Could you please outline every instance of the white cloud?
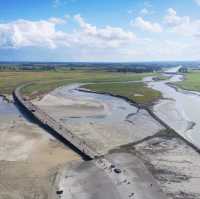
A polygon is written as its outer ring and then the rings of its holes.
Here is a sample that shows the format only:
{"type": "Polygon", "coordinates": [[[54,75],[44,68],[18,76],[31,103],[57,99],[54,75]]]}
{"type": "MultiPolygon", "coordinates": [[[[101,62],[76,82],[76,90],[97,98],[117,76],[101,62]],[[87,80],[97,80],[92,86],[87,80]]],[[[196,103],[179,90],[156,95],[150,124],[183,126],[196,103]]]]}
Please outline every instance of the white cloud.
{"type": "MultiPolygon", "coordinates": [[[[61,18],[53,17],[48,20],[50,23],[57,24],[65,24],[66,22],[67,21],[61,18]]],[[[67,17],[64,18],[67,19],[67,17]]]]}
{"type": "Polygon", "coordinates": [[[136,19],[131,22],[131,25],[135,27],[140,28],[141,30],[157,33],[159,33],[163,31],[161,25],[158,23],[156,23],[144,20],[142,17],[137,17],[136,19]]]}
{"type": "Polygon", "coordinates": [[[0,24],[0,47],[9,48],[18,48],[32,46],[43,47],[54,48],[59,44],[63,43],[63,45],[68,45],[71,41],[72,37],[68,34],[61,31],[57,31],[56,29],[56,25],[65,23],[64,19],[58,18],[51,18],[47,20],[34,21],[24,20],[23,19],[11,22],[10,23],[0,24]]]}
{"type": "Polygon", "coordinates": [[[122,28],[116,27],[106,26],[102,28],[97,28],[97,27],[85,22],[85,20],[79,15],[75,15],[74,18],[79,24],[81,28],[81,32],[79,34],[81,44],[85,42],[85,44],[101,47],[115,47],[128,43],[133,42],[136,38],[135,34],[132,32],[123,30],[122,28]]]}
{"type": "MultiPolygon", "coordinates": [[[[200,55],[199,41],[196,37],[200,37],[200,20],[193,20],[187,16],[179,16],[173,8],[169,9],[165,18],[165,29],[169,30],[157,37],[154,35],[148,38],[137,36],[131,31],[126,30],[120,27],[105,26],[101,27],[96,26],[89,23],[82,17],[79,14],[72,17],[66,16],[62,18],[53,17],[49,19],[36,21],[24,20],[18,20],[7,23],[0,23],[0,51],[4,48],[14,48],[13,52],[25,52],[27,48],[35,51],[42,48],[45,52],[52,53],[50,57],[53,60],[60,56],[64,60],[72,58],[78,61],[120,61],[159,60],[164,59],[164,60],[188,58],[196,58],[200,55]],[[67,21],[68,22],[78,23],[78,28],[70,32],[64,31],[65,26],[59,27],[67,21]],[[189,37],[180,37],[183,35],[187,35],[189,37]],[[62,27],[62,31],[58,29],[62,27]]],[[[132,25],[146,31],[155,32],[162,32],[162,28],[160,24],[151,22],[143,19],[142,17],[138,17],[132,21],[132,25]]]]}
{"type": "Polygon", "coordinates": [[[165,17],[165,23],[170,26],[177,26],[182,24],[186,24],[190,23],[190,18],[188,16],[184,16],[184,17],[177,16],[177,13],[173,8],[169,8],[167,11],[167,15],[165,17]]]}
{"type": "Polygon", "coordinates": [[[72,32],[67,32],[58,30],[57,25],[62,24],[66,22],[63,18],[51,18],[47,20],[34,21],[24,20],[19,20],[4,24],[0,24],[0,48],[11,48],[34,47],[41,47],[54,48],[63,46],[67,47],[72,46],[88,46],[93,47],[104,48],[111,47],[109,48],[117,47],[133,42],[136,38],[133,32],[123,30],[122,28],[116,27],[107,26],[102,28],[97,28],[97,27],[85,22],[85,21],[79,14],[73,17],[79,24],[80,28],[72,32]]]}
{"type": "Polygon", "coordinates": [[[178,16],[176,11],[172,8],[170,8],[167,10],[167,14],[164,19],[164,22],[167,24],[170,31],[173,32],[177,33],[183,36],[198,36],[198,35],[200,32],[200,20],[193,20],[188,16],[178,16]]]}

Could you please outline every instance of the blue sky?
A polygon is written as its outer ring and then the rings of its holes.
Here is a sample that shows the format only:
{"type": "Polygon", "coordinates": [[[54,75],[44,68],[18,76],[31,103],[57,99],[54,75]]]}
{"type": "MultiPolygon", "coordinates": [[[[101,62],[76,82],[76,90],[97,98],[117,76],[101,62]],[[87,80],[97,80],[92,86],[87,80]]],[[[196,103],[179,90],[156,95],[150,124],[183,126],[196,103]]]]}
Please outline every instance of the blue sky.
{"type": "Polygon", "coordinates": [[[42,0],[12,0],[8,2],[7,0],[0,0],[0,60],[3,61],[149,61],[172,60],[199,60],[200,50],[200,0],[149,0],[145,1],[141,0],[42,0]]]}

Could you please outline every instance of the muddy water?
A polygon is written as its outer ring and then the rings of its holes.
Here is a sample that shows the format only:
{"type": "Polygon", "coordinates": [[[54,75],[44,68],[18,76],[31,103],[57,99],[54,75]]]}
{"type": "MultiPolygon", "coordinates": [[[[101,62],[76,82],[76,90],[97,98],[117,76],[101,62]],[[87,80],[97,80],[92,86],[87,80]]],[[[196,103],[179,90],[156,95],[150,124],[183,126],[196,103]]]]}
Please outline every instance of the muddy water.
{"type": "Polygon", "coordinates": [[[154,112],[171,127],[177,132],[183,136],[194,144],[200,149],[200,96],[198,96],[198,93],[193,93],[188,91],[184,91],[180,89],[178,91],[166,84],[176,82],[182,80],[182,76],[178,75],[173,75],[169,80],[165,81],[149,82],[148,85],[154,89],[160,91],[165,99],[160,101],[154,108],[154,112]]]}

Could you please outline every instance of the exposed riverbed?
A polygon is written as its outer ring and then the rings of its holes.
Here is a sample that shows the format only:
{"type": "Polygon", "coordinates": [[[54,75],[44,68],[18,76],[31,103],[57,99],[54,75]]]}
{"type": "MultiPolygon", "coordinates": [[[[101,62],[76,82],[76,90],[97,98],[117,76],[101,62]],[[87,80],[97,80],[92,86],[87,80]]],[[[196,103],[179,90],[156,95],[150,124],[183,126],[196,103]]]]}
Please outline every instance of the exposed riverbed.
{"type": "MultiPolygon", "coordinates": [[[[72,151],[61,144],[45,131],[34,124],[26,120],[12,103],[8,103],[0,97],[0,172],[0,198],[20,199],[25,198],[31,199],[40,198],[64,198],[121,198],[135,198],[139,199],[150,198],[165,198],[163,191],[169,198],[178,199],[200,199],[199,185],[200,181],[199,172],[200,155],[172,132],[168,133],[161,124],[151,117],[146,110],[138,108],[122,99],[106,95],[82,92],[78,90],[79,84],[61,87],[46,95],[40,100],[34,100],[34,103],[58,121],[63,123],[65,127],[82,139],[99,153],[106,154],[105,158],[111,163],[112,167],[104,163],[96,164],[96,160],[89,162],[84,162],[72,151]],[[114,167],[120,168],[120,173],[115,172],[114,167]],[[56,190],[62,191],[61,195],[56,194],[56,190]]],[[[145,79],[149,86],[162,92],[164,97],[153,108],[154,113],[176,131],[197,146],[200,142],[200,137],[198,133],[200,129],[200,112],[197,108],[200,103],[200,96],[196,93],[176,90],[166,84],[181,80],[181,76],[174,75],[169,81],[152,81],[152,77],[145,79]]]]}
{"type": "Polygon", "coordinates": [[[138,108],[119,98],[107,95],[98,94],[83,92],[76,89],[81,85],[75,84],[76,85],[65,86],[57,89],[45,96],[39,101],[33,101],[37,105],[51,116],[58,121],[63,123],[67,129],[82,139],[92,148],[101,154],[106,154],[110,150],[119,146],[130,143],[139,141],[149,136],[151,136],[163,129],[163,128],[157,121],[152,118],[146,110],[138,108]]]}

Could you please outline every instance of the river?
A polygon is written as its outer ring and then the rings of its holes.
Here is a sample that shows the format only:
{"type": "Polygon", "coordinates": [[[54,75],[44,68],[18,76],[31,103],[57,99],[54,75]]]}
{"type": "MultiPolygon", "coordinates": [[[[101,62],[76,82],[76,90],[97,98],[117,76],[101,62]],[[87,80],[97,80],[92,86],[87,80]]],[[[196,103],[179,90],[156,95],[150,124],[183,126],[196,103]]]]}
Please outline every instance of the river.
{"type": "Polygon", "coordinates": [[[148,83],[148,86],[152,88],[161,92],[164,99],[160,100],[153,108],[154,113],[167,124],[178,133],[197,147],[200,148],[200,111],[199,107],[200,103],[200,97],[198,93],[194,93],[189,91],[185,91],[180,89],[176,90],[176,89],[168,85],[167,83],[171,83],[183,80],[182,79],[182,75],[173,74],[169,80],[161,81],[152,81],[148,83]]]}

